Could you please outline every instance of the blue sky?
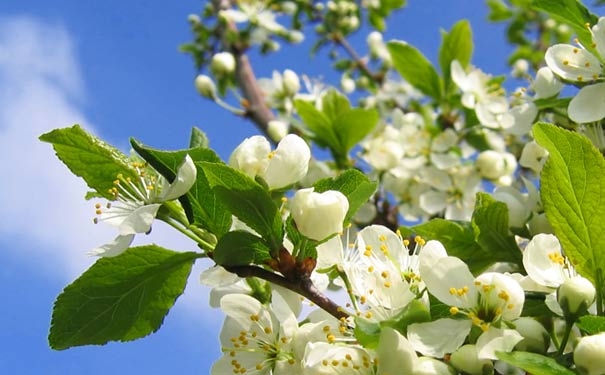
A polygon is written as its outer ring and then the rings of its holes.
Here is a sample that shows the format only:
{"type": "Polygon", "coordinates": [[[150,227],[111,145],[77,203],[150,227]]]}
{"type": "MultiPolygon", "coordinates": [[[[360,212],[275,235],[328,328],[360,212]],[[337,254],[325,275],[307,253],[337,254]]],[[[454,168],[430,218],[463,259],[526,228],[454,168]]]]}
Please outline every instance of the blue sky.
{"type": "MultiPolygon", "coordinates": [[[[112,229],[92,225],[93,209],[91,203],[83,200],[85,186],[68,172],[54,156],[50,147],[37,141],[37,136],[53,128],[79,123],[127,152],[128,137],[133,136],[152,146],[170,149],[186,147],[191,125],[197,125],[208,133],[212,144],[224,159],[244,137],[254,134],[254,127],[198,97],[192,83],[196,73],[190,58],[177,51],[177,45],[191,40],[186,15],[200,11],[204,2],[187,0],[170,3],[146,0],[114,1],[82,1],[2,0],[0,4],[0,171],[5,180],[0,202],[4,214],[0,218],[0,278],[4,303],[1,310],[0,372],[10,374],[86,374],[129,373],[162,374],[170,372],[182,374],[205,374],[219,354],[218,331],[222,322],[221,312],[207,308],[207,290],[196,282],[204,264],[194,269],[188,288],[169,315],[159,333],[131,343],[114,343],[101,347],[84,347],[58,352],[49,349],[46,340],[53,300],[62,289],[94,261],[85,252],[113,237],[112,229]]],[[[398,38],[418,46],[434,62],[440,40],[439,27],[448,28],[460,18],[470,19],[475,35],[476,50],[473,63],[492,74],[507,73],[504,61],[508,53],[501,26],[485,22],[487,8],[480,0],[410,0],[410,5],[395,16],[385,39],[398,38]]],[[[310,76],[323,76],[328,83],[336,84],[339,78],[329,74],[323,53],[311,61],[304,45],[291,50],[286,48],[276,56],[260,59],[256,69],[259,76],[269,76],[272,70],[290,68],[310,76]]],[[[139,243],[154,241],[168,248],[187,251],[193,244],[170,233],[168,229],[158,226],[150,237],[139,236],[139,243]]],[[[364,35],[353,38],[360,51],[365,52],[364,35]]]]}

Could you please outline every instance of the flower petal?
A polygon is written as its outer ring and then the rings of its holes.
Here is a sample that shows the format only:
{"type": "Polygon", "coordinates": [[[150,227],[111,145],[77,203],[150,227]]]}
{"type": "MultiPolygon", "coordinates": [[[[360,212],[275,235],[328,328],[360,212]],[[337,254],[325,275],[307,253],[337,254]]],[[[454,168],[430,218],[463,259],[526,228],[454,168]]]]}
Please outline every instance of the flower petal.
{"type": "Polygon", "coordinates": [[[120,235],[116,237],[113,241],[91,250],[86,254],[93,256],[107,257],[111,257],[116,256],[122,253],[129,247],[135,237],[134,233],[129,235],[120,235]]]}
{"type": "Polygon", "coordinates": [[[267,168],[262,176],[267,183],[270,189],[279,189],[295,183],[299,181],[306,176],[308,169],[310,157],[311,156],[309,147],[305,141],[297,135],[289,134],[280,141],[274,153],[272,153],[267,168]]]}
{"type": "Polygon", "coordinates": [[[587,123],[600,120],[605,117],[605,82],[590,85],[582,88],[570,102],[568,108],[568,114],[570,119],[578,123],[587,123]]]}
{"type": "Polygon", "coordinates": [[[186,155],[184,160],[177,170],[177,174],[173,182],[169,185],[167,189],[163,189],[161,193],[160,200],[165,201],[173,200],[180,197],[188,192],[196,181],[197,175],[197,170],[193,161],[189,155],[186,155]]]}
{"type": "Polygon", "coordinates": [[[599,59],[587,51],[575,46],[567,44],[558,44],[548,48],[545,55],[545,60],[548,66],[554,73],[567,80],[574,81],[589,81],[600,75],[601,71],[601,67],[599,59]]]}
{"type": "Polygon", "coordinates": [[[129,214],[119,226],[119,231],[121,235],[125,235],[139,233],[147,233],[151,229],[151,225],[155,218],[161,204],[150,204],[139,207],[129,214]]]}
{"type": "Polygon", "coordinates": [[[377,350],[376,350],[379,362],[379,374],[411,374],[418,359],[414,349],[409,341],[396,330],[389,327],[384,327],[381,332],[377,350]]]}
{"type": "Polygon", "coordinates": [[[424,355],[441,358],[446,354],[451,353],[458,349],[463,344],[471,329],[472,323],[470,320],[458,320],[445,318],[436,320],[432,322],[411,324],[408,328],[407,337],[413,348],[424,355]]]}
{"type": "Polygon", "coordinates": [[[420,263],[420,275],[427,287],[430,293],[442,302],[448,305],[457,307],[470,308],[476,304],[477,298],[477,291],[474,282],[474,277],[465,263],[457,257],[446,257],[440,259],[432,264],[432,267],[426,267],[426,263],[420,263]]]}
{"type": "Polygon", "coordinates": [[[491,327],[479,337],[476,344],[479,358],[482,359],[491,359],[495,360],[499,358],[494,354],[498,351],[503,351],[508,352],[512,351],[516,344],[524,338],[516,330],[508,329],[500,329],[491,327]]]}

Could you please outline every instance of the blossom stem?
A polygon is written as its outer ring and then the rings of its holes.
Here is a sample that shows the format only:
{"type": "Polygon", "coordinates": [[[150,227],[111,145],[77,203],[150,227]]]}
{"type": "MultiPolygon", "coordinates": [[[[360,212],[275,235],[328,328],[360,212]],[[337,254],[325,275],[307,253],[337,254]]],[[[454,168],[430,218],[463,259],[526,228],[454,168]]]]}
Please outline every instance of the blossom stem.
{"type": "Polygon", "coordinates": [[[251,265],[249,266],[231,266],[223,267],[228,271],[234,273],[243,278],[253,277],[257,277],[288,289],[297,293],[308,299],[337,319],[349,317],[344,309],[319,291],[308,276],[303,276],[296,279],[290,279],[275,273],[256,266],[251,265]]]}
{"type": "Polygon", "coordinates": [[[160,219],[197,243],[200,247],[206,251],[213,251],[215,247],[214,245],[199,237],[193,233],[189,230],[183,227],[180,223],[175,220],[170,218],[158,217],[160,219]]]}
{"type": "Polygon", "coordinates": [[[604,315],[603,306],[603,301],[604,283],[602,270],[600,268],[597,270],[596,279],[596,309],[597,309],[596,313],[599,317],[604,315]]]}
{"type": "Polygon", "coordinates": [[[557,352],[557,356],[560,357],[563,353],[568,341],[570,335],[572,330],[574,321],[567,321],[567,318],[566,320],[566,326],[565,330],[564,335],[560,344],[559,348],[557,352]]]}
{"type": "Polygon", "coordinates": [[[349,279],[348,278],[345,272],[340,272],[339,270],[339,275],[345,284],[346,289],[355,311],[359,311],[358,304],[357,306],[357,301],[352,291],[353,290],[349,279]]]}

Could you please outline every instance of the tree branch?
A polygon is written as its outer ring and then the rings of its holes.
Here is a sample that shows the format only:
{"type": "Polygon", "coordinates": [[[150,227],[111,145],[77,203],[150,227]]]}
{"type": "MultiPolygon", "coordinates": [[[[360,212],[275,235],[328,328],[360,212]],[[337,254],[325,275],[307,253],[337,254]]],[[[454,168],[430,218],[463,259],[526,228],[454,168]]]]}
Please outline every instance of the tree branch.
{"type": "MultiPolygon", "coordinates": [[[[245,116],[253,121],[256,126],[267,138],[272,139],[268,131],[268,122],[275,120],[275,116],[265,102],[264,97],[245,51],[245,47],[230,43],[226,40],[225,36],[228,31],[236,33],[238,31],[234,23],[230,22],[226,26],[226,30],[222,30],[223,38],[223,43],[228,50],[233,54],[236,60],[236,69],[235,76],[238,84],[246,101],[245,106],[246,112],[245,116]]],[[[213,0],[214,9],[217,14],[221,10],[225,10],[231,7],[231,0],[213,0]]]]}
{"type": "Polygon", "coordinates": [[[243,278],[250,277],[257,277],[288,289],[297,293],[305,297],[324,310],[336,318],[339,319],[348,317],[348,314],[338,305],[333,301],[319,291],[308,276],[303,276],[296,280],[291,280],[280,275],[256,266],[235,266],[224,268],[228,271],[234,273],[243,278]]]}
{"type": "Polygon", "coordinates": [[[366,62],[356,51],[349,43],[346,38],[339,34],[335,34],[332,38],[333,41],[344,49],[355,62],[356,65],[359,70],[371,79],[375,81],[376,83],[381,84],[384,78],[383,74],[378,74],[371,71],[366,62]]]}

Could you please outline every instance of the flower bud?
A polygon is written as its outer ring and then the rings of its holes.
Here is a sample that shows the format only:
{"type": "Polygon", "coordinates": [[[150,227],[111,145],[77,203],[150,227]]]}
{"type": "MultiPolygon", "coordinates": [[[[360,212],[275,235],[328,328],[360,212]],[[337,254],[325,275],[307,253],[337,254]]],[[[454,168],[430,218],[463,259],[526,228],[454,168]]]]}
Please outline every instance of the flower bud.
{"type": "Polygon", "coordinates": [[[269,135],[273,140],[278,142],[285,137],[288,133],[288,124],[283,121],[277,120],[269,120],[267,131],[269,135]]]}
{"type": "Polygon", "coordinates": [[[341,87],[343,91],[347,94],[348,94],[354,91],[356,86],[355,81],[349,77],[345,76],[343,76],[341,80],[341,87]]]}
{"type": "Polygon", "coordinates": [[[561,90],[564,84],[558,79],[556,77],[550,68],[546,67],[542,67],[536,72],[536,77],[531,86],[535,93],[535,98],[547,98],[552,97],[558,94],[561,90]]]}
{"type": "Polygon", "coordinates": [[[521,317],[514,322],[516,331],[520,333],[524,338],[515,346],[515,350],[544,354],[548,350],[550,343],[550,338],[549,334],[543,326],[537,320],[527,317],[521,317]]]}
{"type": "Polygon", "coordinates": [[[187,18],[189,23],[194,24],[200,24],[201,22],[201,21],[200,17],[196,14],[189,14],[187,18]]]}
{"type": "Polygon", "coordinates": [[[482,177],[489,179],[497,179],[504,175],[506,170],[506,163],[502,153],[496,151],[490,150],[486,150],[479,154],[476,160],[476,167],[482,177]]]}
{"type": "Polygon", "coordinates": [[[197,90],[202,96],[212,99],[216,98],[216,87],[213,81],[209,76],[205,75],[198,75],[196,78],[194,83],[197,90]]]}
{"type": "Polygon", "coordinates": [[[529,62],[525,59],[519,59],[514,62],[513,67],[511,74],[513,77],[517,78],[521,78],[525,76],[529,70],[529,62]]]}
{"type": "Polygon", "coordinates": [[[286,69],[283,74],[283,89],[287,95],[292,96],[296,94],[300,89],[300,81],[298,75],[293,71],[289,69],[286,69]]]}
{"type": "Polygon", "coordinates": [[[605,374],[605,361],[602,359],[605,358],[605,333],[601,333],[596,335],[582,337],[575,348],[573,356],[577,368],[587,375],[600,375],[605,374]]]}
{"type": "Polygon", "coordinates": [[[493,374],[493,363],[491,360],[478,358],[478,352],[476,346],[468,344],[461,347],[451,355],[450,362],[455,368],[465,373],[472,375],[482,375],[493,374]]]}
{"type": "Polygon", "coordinates": [[[548,155],[548,151],[544,148],[539,145],[534,141],[531,141],[524,146],[521,156],[519,160],[519,164],[524,167],[531,169],[534,173],[539,174],[543,166],[548,155]]]}
{"type": "Polygon", "coordinates": [[[221,52],[215,54],[212,58],[210,68],[213,73],[217,75],[227,75],[232,74],[235,70],[236,66],[236,62],[234,57],[231,53],[227,52],[221,52]]]}
{"type": "Polygon", "coordinates": [[[561,307],[566,317],[571,316],[576,316],[585,312],[595,299],[596,291],[592,283],[588,280],[580,276],[576,276],[563,282],[557,290],[557,301],[561,307]]]}
{"type": "Polygon", "coordinates": [[[344,219],[349,207],[349,203],[346,197],[340,192],[331,190],[321,193],[316,193],[313,188],[298,190],[291,201],[290,209],[292,217],[300,233],[309,238],[315,240],[322,240],[336,233],[342,232],[344,219]]]}
{"type": "Polygon", "coordinates": [[[254,137],[247,138],[234,150],[229,159],[229,165],[234,168],[253,178],[258,175],[262,175],[266,171],[269,161],[268,155],[271,153],[271,146],[268,140],[261,136],[252,136],[254,137]]]}

